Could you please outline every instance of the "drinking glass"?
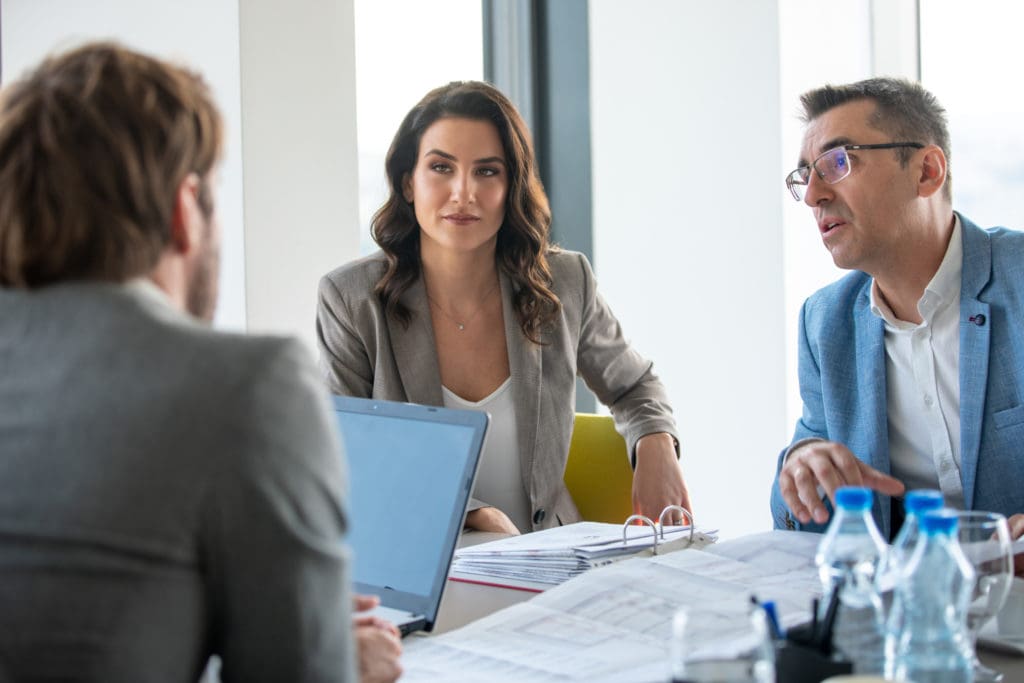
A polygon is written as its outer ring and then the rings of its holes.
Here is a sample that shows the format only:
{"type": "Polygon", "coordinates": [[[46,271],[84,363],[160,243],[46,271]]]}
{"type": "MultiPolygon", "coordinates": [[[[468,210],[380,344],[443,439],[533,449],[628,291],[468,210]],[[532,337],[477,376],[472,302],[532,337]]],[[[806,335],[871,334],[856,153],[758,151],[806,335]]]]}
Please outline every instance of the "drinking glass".
{"type": "Polygon", "coordinates": [[[764,610],[748,601],[734,601],[722,600],[714,604],[685,606],[674,614],[671,644],[671,667],[673,683],[775,683],[775,665],[774,648],[764,610]]]}
{"type": "Polygon", "coordinates": [[[981,664],[974,650],[979,632],[985,623],[999,612],[1006,600],[1013,579],[1013,561],[1008,523],[1003,514],[979,511],[962,511],[957,514],[959,521],[958,539],[964,553],[975,569],[976,580],[971,602],[968,609],[967,624],[974,660],[974,682],[979,683],[997,683],[1003,680],[1002,674],[981,664]]]}

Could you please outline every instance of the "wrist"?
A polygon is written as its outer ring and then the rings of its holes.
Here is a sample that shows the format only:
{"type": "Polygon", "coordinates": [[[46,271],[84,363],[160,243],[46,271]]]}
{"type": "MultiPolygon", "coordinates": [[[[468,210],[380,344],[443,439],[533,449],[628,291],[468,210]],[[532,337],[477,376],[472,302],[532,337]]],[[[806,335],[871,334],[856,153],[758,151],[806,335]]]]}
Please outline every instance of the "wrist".
{"type": "Polygon", "coordinates": [[[678,441],[670,434],[666,432],[660,432],[645,435],[637,441],[635,451],[637,461],[642,458],[654,457],[657,455],[668,455],[676,459],[678,458],[678,441]]]}

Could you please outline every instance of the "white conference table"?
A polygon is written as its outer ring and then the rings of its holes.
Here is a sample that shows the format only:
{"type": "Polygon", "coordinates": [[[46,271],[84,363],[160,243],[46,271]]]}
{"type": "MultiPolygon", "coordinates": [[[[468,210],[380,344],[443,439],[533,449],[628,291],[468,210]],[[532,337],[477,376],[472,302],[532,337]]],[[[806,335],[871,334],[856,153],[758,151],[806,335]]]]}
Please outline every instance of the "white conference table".
{"type": "MultiPolygon", "coordinates": [[[[531,592],[448,580],[437,622],[431,636],[458,628],[501,609],[529,599],[538,594],[531,592]]],[[[1024,683],[1024,658],[979,648],[979,657],[984,664],[1005,674],[1004,683],[1024,683]]],[[[503,533],[467,532],[463,536],[458,546],[463,547],[506,537],[503,533]]]]}

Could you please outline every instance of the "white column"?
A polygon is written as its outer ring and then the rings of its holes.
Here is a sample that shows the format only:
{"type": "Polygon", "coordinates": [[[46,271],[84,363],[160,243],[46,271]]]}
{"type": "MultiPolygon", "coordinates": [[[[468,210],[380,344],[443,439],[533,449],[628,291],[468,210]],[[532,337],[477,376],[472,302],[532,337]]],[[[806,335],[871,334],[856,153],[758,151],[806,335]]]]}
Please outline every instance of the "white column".
{"type": "Polygon", "coordinates": [[[595,264],[600,286],[638,350],[651,359],[669,391],[681,429],[682,460],[699,523],[721,527],[726,537],[770,528],[769,495],[778,450],[786,444],[790,427],[785,420],[785,336],[783,259],[778,2],[757,0],[703,2],[590,0],[593,185],[595,264]]]}
{"type": "Polygon", "coordinates": [[[253,332],[283,332],[301,336],[313,349],[317,281],[323,273],[358,255],[358,193],[355,90],[354,19],[352,0],[248,0],[240,4],[241,89],[246,239],[245,257],[248,329],[253,332]]]}

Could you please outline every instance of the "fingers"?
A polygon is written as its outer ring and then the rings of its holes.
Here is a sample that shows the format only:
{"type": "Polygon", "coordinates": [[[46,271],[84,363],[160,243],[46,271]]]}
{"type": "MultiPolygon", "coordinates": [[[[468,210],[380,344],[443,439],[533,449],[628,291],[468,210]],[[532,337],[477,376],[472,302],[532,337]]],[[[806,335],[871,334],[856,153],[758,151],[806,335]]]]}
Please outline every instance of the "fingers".
{"type": "Polygon", "coordinates": [[[780,491],[795,516],[803,523],[808,523],[812,520],[820,525],[828,522],[828,513],[823,503],[818,488],[818,479],[813,469],[802,462],[796,461],[791,464],[787,463],[785,470],[780,476],[780,491]]]}
{"type": "MultiPolygon", "coordinates": [[[[1008,523],[1011,540],[1015,541],[1024,535],[1024,514],[1019,513],[1013,515],[1008,518],[1008,523]]],[[[1014,554],[1014,572],[1016,576],[1024,576],[1024,553],[1014,554]]]]}
{"type": "MultiPolygon", "coordinates": [[[[632,495],[634,513],[644,515],[657,522],[663,510],[670,505],[678,505],[692,512],[689,493],[673,449],[664,449],[663,452],[638,453],[633,482],[632,495]]],[[[678,525],[689,523],[678,511],[674,510],[664,520],[667,524],[678,525]]]]}
{"type": "Polygon", "coordinates": [[[403,672],[400,664],[401,644],[397,634],[374,627],[358,627],[355,631],[355,637],[358,651],[360,668],[360,679],[365,683],[393,683],[403,672]]]}
{"type": "MultiPolygon", "coordinates": [[[[871,467],[859,459],[847,448],[838,442],[816,441],[804,445],[789,454],[779,475],[779,488],[782,496],[794,516],[805,524],[812,520],[819,525],[828,522],[828,512],[822,499],[822,491],[834,502],[836,490],[844,486],[863,486],[890,496],[904,494],[905,485],[898,480],[871,467]]],[[[1022,515],[1022,533],[1024,533],[1024,515],[1022,515]]]]}
{"type": "MultiPolygon", "coordinates": [[[[861,466],[864,476],[864,485],[883,494],[891,496],[898,496],[904,494],[906,489],[905,485],[897,479],[891,476],[885,474],[861,462],[861,466]]],[[[1024,532],[1024,520],[1022,520],[1022,532],[1024,532]]]]}
{"type": "Polygon", "coordinates": [[[902,488],[898,481],[871,468],[856,458],[852,452],[841,444],[827,441],[815,441],[804,445],[789,454],[779,476],[780,493],[793,514],[803,523],[808,523],[812,520],[818,524],[824,524],[830,519],[822,497],[822,491],[834,502],[836,490],[844,486],[871,486],[870,481],[877,481],[880,486],[892,490],[895,484],[902,488]]]}
{"type": "Polygon", "coordinates": [[[1019,513],[1010,516],[1008,519],[1008,524],[1011,540],[1016,540],[1024,535],[1024,514],[1019,513]]]}
{"type": "Polygon", "coordinates": [[[358,612],[362,612],[374,609],[380,604],[379,596],[371,595],[353,594],[353,611],[358,612]]]}
{"type": "Polygon", "coordinates": [[[353,619],[353,626],[357,628],[372,627],[394,635],[397,639],[401,637],[399,629],[389,621],[383,618],[375,616],[358,616],[353,619]]]}

